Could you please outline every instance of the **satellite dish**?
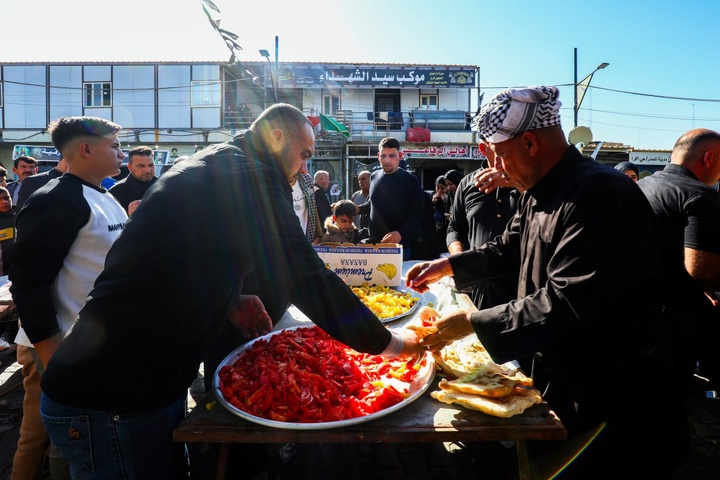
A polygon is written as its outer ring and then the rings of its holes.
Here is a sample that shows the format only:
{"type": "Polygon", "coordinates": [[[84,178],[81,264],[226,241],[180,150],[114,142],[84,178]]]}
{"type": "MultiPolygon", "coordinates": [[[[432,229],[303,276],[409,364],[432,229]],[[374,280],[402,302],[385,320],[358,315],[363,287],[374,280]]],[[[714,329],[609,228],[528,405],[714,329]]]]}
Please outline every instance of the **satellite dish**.
{"type": "Polygon", "coordinates": [[[579,126],[570,131],[568,136],[568,140],[572,145],[582,144],[583,146],[587,145],[592,142],[593,136],[591,130],[587,127],[583,126],[579,126]]]}

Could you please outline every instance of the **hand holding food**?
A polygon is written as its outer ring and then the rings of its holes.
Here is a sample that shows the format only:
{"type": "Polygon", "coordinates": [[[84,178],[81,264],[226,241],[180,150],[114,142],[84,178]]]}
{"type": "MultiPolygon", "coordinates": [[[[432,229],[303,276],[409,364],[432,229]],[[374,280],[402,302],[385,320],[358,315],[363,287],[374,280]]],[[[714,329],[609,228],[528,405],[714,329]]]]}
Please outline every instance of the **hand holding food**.
{"type": "Polygon", "coordinates": [[[407,327],[407,329],[414,331],[420,341],[430,335],[438,332],[438,328],[434,324],[440,317],[439,313],[429,306],[422,306],[418,312],[417,316],[420,324],[412,324],[407,327]]]}
{"type": "Polygon", "coordinates": [[[474,333],[473,327],[469,317],[469,313],[463,310],[459,310],[448,314],[438,319],[433,325],[438,330],[422,339],[422,344],[432,351],[438,351],[454,341],[474,333]]]}
{"type": "Polygon", "coordinates": [[[420,339],[412,331],[404,330],[395,330],[396,334],[402,337],[404,343],[402,352],[400,357],[413,357],[415,361],[422,358],[425,355],[426,351],[425,347],[420,343],[420,339]]]}

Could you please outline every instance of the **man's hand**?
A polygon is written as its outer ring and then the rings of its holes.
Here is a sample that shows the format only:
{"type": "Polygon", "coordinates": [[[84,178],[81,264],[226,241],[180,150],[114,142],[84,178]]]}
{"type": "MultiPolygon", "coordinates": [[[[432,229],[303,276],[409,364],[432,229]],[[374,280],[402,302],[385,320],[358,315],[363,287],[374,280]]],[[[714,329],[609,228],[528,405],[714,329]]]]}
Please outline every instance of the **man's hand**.
{"type": "Polygon", "coordinates": [[[446,276],[453,276],[452,266],[447,258],[442,258],[431,262],[423,262],[415,265],[407,272],[405,286],[421,293],[423,293],[429,290],[428,285],[437,281],[446,276]]]}
{"type": "Polygon", "coordinates": [[[486,194],[490,194],[498,188],[505,187],[515,187],[515,186],[504,171],[504,170],[497,168],[486,168],[477,173],[474,178],[475,180],[475,186],[486,194]]]}
{"type": "Polygon", "coordinates": [[[445,315],[432,325],[438,328],[438,332],[432,334],[424,338],[420,343],[432,351],[438,351],[457,339],[462,338],[474,332],[470,318],[470,313],[462,310],[445,315]]]}
{"type": "Polygon", "coordinates": [[[397,231],[392,231],[388,233],[381,239],[381,243],[394,243],[398,244],[401,243],[402,238],[401,234],[397,231]]]}
{"type": "Polygon", "coordinates": [[[128,204],[128,216],[131,216],[139,206],[141,202],[141,200],[134,200],[128,204]]]}
{"type": "Polygon", "coordinates": [[[233,324],[239,329],[244,338],[250,339],[255,338],[270,332],[272,329],[272,321],[259,297],[255,295],[239,295],[235,302],[230,308],[228,312],[228,317],[233,324]]]}
{"type": "Polygon", "coordinates": [[[399,355],[402,357],[407,356],[419,359],[426,353],[426,349],[419,341],[419,337],[413,331],[405,329],[394,330],[396,334],[402,337],[404,344],[402,353],[399,355]]]}
{"type": "Polygon", "coordinates": [[[33,343],[33,346],[40,359],[42,363],[43,367],[47,367],[48,364],[58,347],[62,339],[61,335],[58,333],[53,336],[39,342],[33,343]]]}

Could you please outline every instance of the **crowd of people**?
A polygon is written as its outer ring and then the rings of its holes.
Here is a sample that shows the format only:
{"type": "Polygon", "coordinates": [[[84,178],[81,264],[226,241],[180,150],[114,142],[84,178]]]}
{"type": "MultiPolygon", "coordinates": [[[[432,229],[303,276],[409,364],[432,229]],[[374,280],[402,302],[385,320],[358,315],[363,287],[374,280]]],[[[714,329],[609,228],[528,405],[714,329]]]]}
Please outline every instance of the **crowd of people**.
{"type": "Polygon", "coordinates": [[[562,478],[612,478],[620,471],[632,478],[668,478],[687,459],[688,427],[682,404],[694,375],[703,374],[720,389],[720,356],[712,343],[720,331],[720,193],[711,187],[720,180],[720,133],[704,129],[690,130],[676,141],[668,167],[640,180],[638,168],[627,161],[612,168],[585,157],[566,140],[560,121],[560,96],[555,86],[504,90],[484,106],[475,119],[487,165],[465,175],[453,168],[436,179],[434,195],[424,191],[417,176],[403,167],[401,142],[389,136],[378,143],[378,169],[358,173],[359,189],[346,200],[331,202],[329,172],[308,173],[307,162],[314,154],[315,130],[300,110],[287,104],[272,105],[230,141],[203,149],[155,177],[152,148],[139,147],[129,151],[128,176],[106,191],[102,181],[118,174],[124,156],[117,138],[121,126],[95,117],[62,117],[48,126],[52,141],[63,157],[54,169],[38,175],[36,160],[19,156],[12,170],[19,179],[5,186],[6,171],[0,169],[0,273],[8,274],[21,328],[14,337],[24,379],[23,420],[11,478],[34,478],[48,456],[53,480],[95,475],[99,478],[173,479],[188,475],[184,447],[172,441],[172,431],[186,414],[187,391],[203,361],[207,372],[239,344],[269,332],[291,303],[334,337],[358,351],[410,359],[474,333],[496,362],[518,361],[568,430],[567,442],[529,442],[532,459],[573,458],[562,478]],[[323,242],[401,244],[405,260],[420,260],[407,273],[405,286],[424,293],[432,283],[451,275],[458,290],[468,292],[477,310],[448,313],[436,322],[437,332],[420,341],[412,331],[388,329],[318,257],[312,245],[323,242]],[[628,396],[639,388],[638,377],[628,372],[630,364],[646,385],[665,385],[663,400],[628,409],[628,396]],[[193,228],[180,228],[182,218],[193,218],[193,228]],[[163,293],[147,300],[159,284],[163,293]]]}

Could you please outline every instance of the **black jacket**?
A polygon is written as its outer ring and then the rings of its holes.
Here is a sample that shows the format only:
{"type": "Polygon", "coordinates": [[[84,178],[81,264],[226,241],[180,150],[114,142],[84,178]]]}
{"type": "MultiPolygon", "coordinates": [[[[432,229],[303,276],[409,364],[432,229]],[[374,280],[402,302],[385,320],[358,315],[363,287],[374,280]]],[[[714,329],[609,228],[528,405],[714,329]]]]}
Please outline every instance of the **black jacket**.
{"type": "Polygon", "coordinates": [[[376,354],[387,348],[392,335],[341,279],[325,266],[306,237],[295,214],[288,180],[250,131],[236,140],[208,148],[164,173],[146,193],[142,207],[134,213],[106,257],[105,267],[72,329],[60,345],[42,378],[42,390],[57,402],[91,409],[127,412],[149,411],[182,398],[197,374],[202,355],[225,321],[229,305],[252,271],[258,278],[272,279],[274,287],[328,333],[356,350],[376,354]]]}
{"type": "Polygon", "coordinates": [[[56,168],[53,168],[45,172],[30,176],[23,181],[22,186],[18,194],[18,200],[15,206],[17,211],[19,212],[26,202],[30,195],[50,181],[63,175],[61,171],[56,168]]]}
{"type": "Polygon", "coordinates": [[[119,181],[108,190],[114,196],[127,212],[129,204],[133,201],[142,199],[146,191],[157,181],[157,177],[153,177],[153,179],[147,182],[144,182],[137,179],[130,173],[127,177],[119,181]]]}

